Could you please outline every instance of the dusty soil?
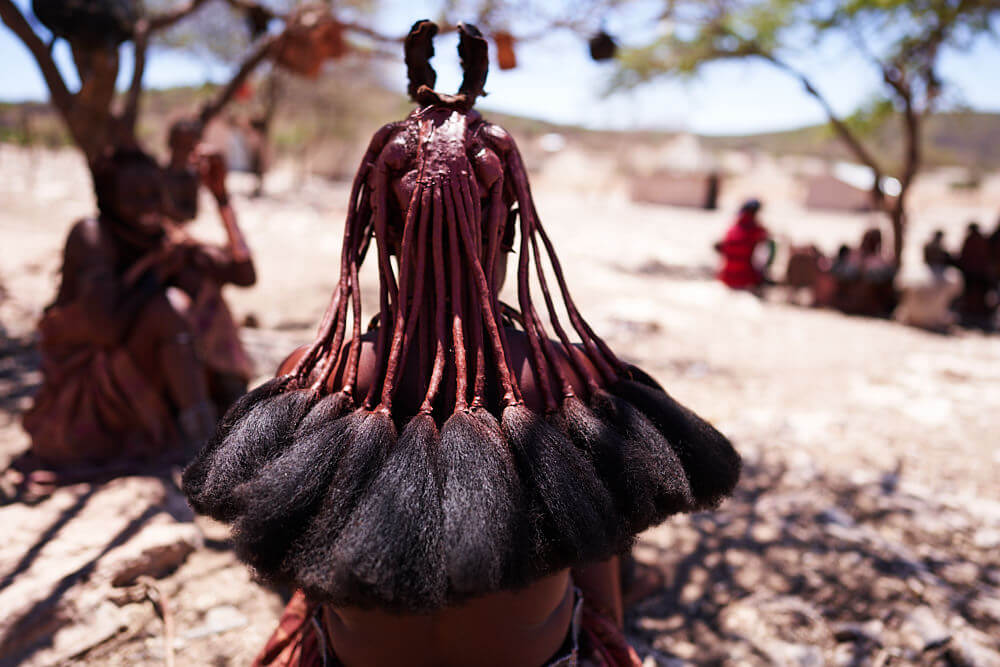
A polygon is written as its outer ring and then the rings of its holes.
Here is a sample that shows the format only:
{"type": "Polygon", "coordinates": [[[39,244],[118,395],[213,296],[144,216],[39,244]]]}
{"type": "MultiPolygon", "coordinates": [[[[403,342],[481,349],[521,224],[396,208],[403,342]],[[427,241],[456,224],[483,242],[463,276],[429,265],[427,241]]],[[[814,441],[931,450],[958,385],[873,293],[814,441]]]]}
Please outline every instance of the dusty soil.
{"type": "MultiPolygon", "coordinates": [[[[717,512],[675,519],[643,536],[635,556],[664,574],[666,586],[630,611],[629,634],[650,664],[1000,664],[1000,415],[1000,338],[963,330],[947,336],[790,305],[778,294],[763,300],[729,291],[711,280],[712,244],[728,224],[729,214],[631,204],[616,186],[578,188],[579,171],[556,159],[536,177],[538,206],[567,269],[567,277],[585,314],[614,348],[652,373],[671,393],[729,434],[748,462],[738,493],[717,512]]],[[[0,624],[0,664],[163,664],[168,633],[178,665],[245,664],[270,632],[281,610],[281,594],[256,585],[227,549],[225,528],[186,514],[170,471],[102,486],[67,486],[41,502],[0,505],[0,523],[16,528],[0,547],[0,608],[18,611],[0,624]]],[[[59,253],[68,227],[93,209],[83,164],[73,152],[33,153],[0,145],[0,466],[29,444],[17,421],[39,380],[32,328],[58,280],[59,253]]],[[[243,333],[263,379],[293,346],[308,340],[333,287],[347,188],[278,171],[270,180],[266,198],[248,199],[249,184],[233,175],[234,201],[258,262],[259,286],[228,292],[238,319],[256,323],[243,333]]],[[[731,182],[722,201],[729,211],[745,193],[764,193],[767,223],[786,240],[818,242],[828,252],[842,242],[855,243],[870,217],[808,213],[781,199],[785,191],[771,169],[759,168],[731,182]]],[[[943,225],[954,244],[969,217],[992,220],[1000,200],[947,201],[933,177],[923,184],[906,256],[913,260],[930,228],[943,225]]],[[[193,232],[212,241],[222,234],[209,201],[193,232]]]]}

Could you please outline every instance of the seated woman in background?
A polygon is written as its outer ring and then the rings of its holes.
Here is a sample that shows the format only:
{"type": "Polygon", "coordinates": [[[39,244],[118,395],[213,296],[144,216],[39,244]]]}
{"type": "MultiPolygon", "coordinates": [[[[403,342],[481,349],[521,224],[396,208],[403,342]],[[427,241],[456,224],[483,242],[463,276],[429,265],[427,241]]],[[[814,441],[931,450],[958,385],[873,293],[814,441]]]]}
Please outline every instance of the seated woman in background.
{"type": "Polygon", "coordinates": [[[893,311],[898,303],[898,295],[895,289],[895,279],[898,268],[882,253],[882,232],[876,228],[871,228],[864,231],[859,247],[849,253],[838,274],[838,290],[833,302],[833,307],[847,314],[875,317],[888,317],[893,311]]]}
{"type": "Polygon", "coordinates": [[[238,328],[222,295],[222,288],[227,282],[249,287],[255,283],[250,253],[245,243],[225,186],[227,171],[225,159],[219,152],[201,141],[203,127],[196,120],[180,120],[171,125],[168,139],[170,159],[163,173],[167,192],[167,208],[170,219],[183,227],[198,216],[198,201],[201,188],[205,187],[213,196],[229,242],[227,248],[219,249],[193,242],[183,270],[179,271],[175,281],[191,298],[189,317],[194,327],[200,355],[209,369],[210,390],[216,402],[224,409],[245,392],[253,373],[253,365],[238,336],[238,328]],[[232,258],[249,270],[235,280],[210,269],[211,259],[206,260],[205,253],[232,252],[232,258]]]}
{"type": "MultiPolygon", "coordinates": [[[[228,245],[219,248],[201,245],[180,236],[166,217],[162,171],[151,157],[136,148],[120,148],[103,158],[93,169],[99,216],[77,222],[70,231],[64,251],[61,282],[55,300],[46,309],[39,325],[43,384],[22,421],[32,440],[31,453],[43,466],[106,465],[109,461],[147,458],[202,441],[212,432],[219,410],[228,406],[213,403],[206,366],[190,311],[191,298],[180,286],[190,282],[185,273],[209,276],[218,283],[253,284],[254,269],[241,234],[233,224],[228,245]]],[[[215,189],[224,197],[224,183],[215,178],[215,189]]]]}

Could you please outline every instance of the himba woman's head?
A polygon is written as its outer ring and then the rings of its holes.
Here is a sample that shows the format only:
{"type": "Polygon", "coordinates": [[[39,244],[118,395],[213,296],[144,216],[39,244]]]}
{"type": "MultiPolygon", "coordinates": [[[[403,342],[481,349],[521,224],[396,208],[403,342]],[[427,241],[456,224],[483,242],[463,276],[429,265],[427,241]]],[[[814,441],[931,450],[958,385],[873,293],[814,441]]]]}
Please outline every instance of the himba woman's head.
{"type": "Polygon", "coordinates": [[[161,169],[152,157],[137,147],[117,147],[97,160],[92,169],[98,209],[101,215],[120,224],[131,226],[143,231],[152,232],[162,228],[165,194],[161,169]]]}
{"type": "Polygon", "coordinates": [[[456,95],[434,91],[435,74],[429,63],[437,26],[424,20],[414,24],[405,45],[410,95],[418,107],[404,119],[375,132],[350,191],[337,286],[315,340],[284,373],[239,400],[222,421],[218,433],[185,472],[184,489],[196,510],[233,523],[237,553],[264,578],[301,587],[311,598],[338,604],[414,612],[428,611],[488,592],[515,589],[561,569],[606,558],[627,548],[636,533],[676,512],[712,506],[730,492],[740,472],[739,458],[723,435],[671,399],[649,376],[619,360],[581,315],[568,289],[562,266],[535,207],[523,161],[512,137],[471,108],[487,80],[487,42],[473,26],[459,25],[459,51],[465,76],[456,95]],[[368,255],[378,267],[379,309],[375,333],[364,335],[359,267],[368,255]],[[517,325],[509,322],[499,300],[504,254],[516,249],[517,325]],[[515,341],[531,372],[512,364],[515,341]],[[359,382],[362,348],[368,350],[364,382],[359,382]]]}
{"type": "Polygon", "coordinates": [[[882,232],[877,228],[870,228],[864,232],[861,240],[860,249],[863,254],[872,255],[880,253],[882,246],[882,232]]]}
{"type": "Polygon", "coordinates": [[[744,213],[750,215],[756,215],[760,210],[762,206],[760,200],[755,198],[752,198],[745,201],[740,208],[740,213],[744,213]]]}
{"type": "Polygon", "coordinates": [[[168,135],[168,145],[171,155],[171,163],[176,166],[183,166],[187,164],[201,140],[203,128],[202,124],[197,120],[188,118],[183,118],[174,122],[170,127],[168,135]]]}

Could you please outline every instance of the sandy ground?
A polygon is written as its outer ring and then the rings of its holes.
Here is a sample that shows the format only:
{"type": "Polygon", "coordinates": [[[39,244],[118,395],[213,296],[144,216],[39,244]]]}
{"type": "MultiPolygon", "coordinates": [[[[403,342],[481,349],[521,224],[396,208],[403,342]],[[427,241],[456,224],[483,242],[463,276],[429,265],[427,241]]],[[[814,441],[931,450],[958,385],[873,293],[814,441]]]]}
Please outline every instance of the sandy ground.
{"type": "MultiPolygon", "coordinates": [[[[856,241],[871,218],[861,215],[810,214],[778,198],[782,192],[766,168],[734,180],[725,192],[726,211],[707,212],[632,204],[614,187],[570,187],[554,166],[536,175],[537,205],[567,269],[567,277],[584,314],[616,350],[652,373],[672,394],[728,434],[750,463],[741,492],[717,514],[679,519],[649,533],[637,552],[640,559],[661,569],[669,582],[663,594],[638,607],[629,618],[632,637],[654,664],[894,664],[1000,660],[995,631],[1000,630],[1000,567],[989,531],[1000,529],[1000,337],[965,331],[944,337],[884,321],[851,318],[732,292],[709,279],[714,260],[711,246],[730,221],[732,207],[744,194],[777,192],[766,204],[765,221],[782,239],[817,242],[825,250],[856,241]],[[923,575],[867,573],[864,564],[902,549],[923,575]],[[942,643],[896,640],[920,625],[923,608],[953,633],[942,643]],[[879,576],[908,583],[915,575],[918,585],[941,595],[878,592],[879,576]],[[812,561],[805,546],[825,541],[851,545],[852,559],[823,561],[832,551],[820,550],[812,561]],[[932,567],[920,545],[935,545],[937,562],[974,568],[953,577],[932,567]],[[874,643],[835,624],[881,623],[874,643]],[[802,632],[791,638],[780,614],[805,618],[802,632]],[[789,578],[800,571],[800,586],[768,580],[768,570],[789,578]],[[812,585],[808,577],[826,568],[833,581],[812,585]],[[866,607],[851,604],[851,591],[876,601],[866,607]],[[969,612],[982,597],[991,612],[969,612]],[[824,598],[824,585],[841,591],[824,598]]],[[[38,381],[31,329],[57,284],[60,248],[71,222],[93,211],[82,161],[71,152],[26,153],[0,144],[0,334],[0,456],[7,461],[28,445],[16,419],[38,381]]],[[[271,177],[266,198],[248,199],[249,184],[233,175],[234,201],[258,264],[259,286],[227,292],[238,320],[256,320],[244,335],[263,378],[293,346],[308,340],[333,288],[348,187],[296,178],[280,170],[271,177]]],[[[255,585],[226,548],[224,529],[198,520],[204,539],[179,569],[159,581],[175,610],[178,664],[243,664],[257,649],[280,612],[280,597],[255,585]],[[235,614],[239,622],[192,634],[211,615],[235,614]]],[[[89,664],[159,664],[163,659],[161,623],[152,605],[131,605],[138,610],[104,640],[74,653],[59,653],[55,640],[28,654],[35,665],[75,658],[89,664]]],[[[956,244],[968,219],[993,220],[1000,199],[948,200],[932,178],[918,194],[907,259],[914,259],[931,228],[945,226],[949,241],[956,244]]],[[[26,545],[0,546],[0,573],[29,579],[36,568],[20,556],[26,545]]],[[[207,239],[219,239],[222,232],[209,201],[192,231],[207,239]]],[[[920,277],[913,261],[906,279],[920,277]]],[[[44,502],[36,519],[46,526],[44,502]]],[[[40,534],[60,540],[59,529],[40,534]]]]}

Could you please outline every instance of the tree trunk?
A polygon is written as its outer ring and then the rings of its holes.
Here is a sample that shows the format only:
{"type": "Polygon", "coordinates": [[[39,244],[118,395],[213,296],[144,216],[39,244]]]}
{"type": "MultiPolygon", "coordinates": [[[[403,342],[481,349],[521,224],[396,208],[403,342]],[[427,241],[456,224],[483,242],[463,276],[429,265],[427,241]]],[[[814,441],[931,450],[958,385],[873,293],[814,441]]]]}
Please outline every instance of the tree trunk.
{"type": "Polygon", "coordinates": [[[116,47],[85,47],[78,44],[71,44],[74,61],[81,82],[79,90],[72,95],[72,104],[61,112],[65,122],[76,144],[86,157],[88,163],[94,163],[114,142],[113,130],[116,121],[112,108],[119,67],[118,51],[116,47]]]}
{"type": "MultiPolygon", "coordinates": [[[[892,261],[898,272],[903,262],[903,251],[905,244],[907,221],[907,199],[913,179],[912,175],[901,183],[901,190],[892,205],[885,208],[890,219],[893,236],[892,243],[892,261]]],[[[915,173],[916,169],[908,170],[908,173],[915,173]]]]}
{"type": "Polygon", "coordinates": [[[889,213],[893,233],[892,246],[893,254],[892,261],[898,272],[902,265],[904,242],[905,244],[906,220],[906,213],[904,204],[906,192],[905,190],[900,192],[899,198],[896,204],[889,213]]]}

